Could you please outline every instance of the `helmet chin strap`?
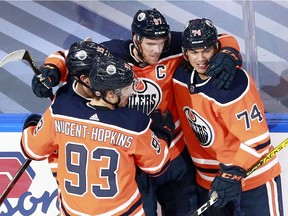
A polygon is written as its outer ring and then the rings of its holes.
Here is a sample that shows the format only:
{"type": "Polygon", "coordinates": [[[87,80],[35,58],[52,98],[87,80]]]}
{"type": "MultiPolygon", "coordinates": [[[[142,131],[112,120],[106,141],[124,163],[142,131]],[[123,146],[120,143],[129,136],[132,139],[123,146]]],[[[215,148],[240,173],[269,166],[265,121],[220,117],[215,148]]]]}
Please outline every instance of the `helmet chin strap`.
{"type": "Polygon", "coordinates": [[[137,52],[137,56],[140,60],[141,62],[139,64],[140,67],[145,67],[149,65],[145,59],[144,60],[143,53],[143,49],[142,51],[140,44],[141,46],[141,41],[143,41],[139,38],[142,36],[136,35],[135,44],[133,40],[134,49],[135,48],[137,52]]]}
{"type": "Polygon", "coordinates": [[[76,82],[77,82],[86,87],[89,89],[90,89],[90,85],[89,87],[88,84],[87,84],[78,78],[77,77],[76,82]]]}
{"type": "Polygon", "coordinates": [[[120,96],[117,95],[118,101],[116,103],[112,103],[109,101],[102,95],[101,98],[102,100],[109,104],[113,106],[115,106],[115,108],[118,108],[118,104],[122,101],[121,100],[120,96]]]}

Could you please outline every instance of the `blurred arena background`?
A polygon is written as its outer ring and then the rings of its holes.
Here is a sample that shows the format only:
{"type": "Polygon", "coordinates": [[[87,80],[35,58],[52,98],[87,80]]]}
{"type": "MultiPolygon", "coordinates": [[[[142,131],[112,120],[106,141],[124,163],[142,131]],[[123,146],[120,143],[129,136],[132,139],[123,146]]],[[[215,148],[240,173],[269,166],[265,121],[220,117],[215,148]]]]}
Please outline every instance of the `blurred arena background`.
{"type": "MultiPolygon", "coordinates": [[[[167,1],[163,0],[159,1],[35,1],[26,0],[22,1],[0,1],[0,59],[10,52],[20,49],[28,50],[39,67],[47,56],[53,52],[63,49],[68,49],[71,43],[91,36],[95,42],[100,42],[114,38],[130,39],[130,28],[133,16],[139,9],[156,8],[164,14],[169,22],[172,30],[182,31],[186,22],[190,19],[201,17],[211,18],[220,33],[225,32],[235,35],[240,44],[244,62],[244,67],[252,73],[257,83],[263,100],[268,113],[284,113],[288,111],[288,65],[287,61],[288,45],[288,1],[235,1],[229,0],[223,1],[167,1]]],[[[49,100],[36,98],[31,89],[31,81],[33,73],[30,67],[24,61],[14,61],[0,68],[0,113],[10,113],[43,112],[49,104],[49,100]]]]}

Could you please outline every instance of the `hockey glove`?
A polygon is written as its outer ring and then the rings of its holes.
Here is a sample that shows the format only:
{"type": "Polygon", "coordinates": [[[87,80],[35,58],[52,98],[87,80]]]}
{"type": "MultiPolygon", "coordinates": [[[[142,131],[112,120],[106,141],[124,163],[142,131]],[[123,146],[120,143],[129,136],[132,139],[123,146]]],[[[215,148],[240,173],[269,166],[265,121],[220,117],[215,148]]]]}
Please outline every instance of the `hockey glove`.
{"type": "Polygon", "coordinates": [[[150,114],[150,118],[152,119],[152,124],[151,122],[150,128],[156,135],[157,137],[165,140],[168,145],[169,147],[172,141],[174,137],[175,126],[173,118],[169,110],[167,110],[162,114],[161,110],[159,109],[157,109],[150,114]]]}
{"type": "Polygon", "coordinates": [[[61,74],[58,68],[55,66],[47,64],[43,64],[39,69],[39,70],[41,73],[42,74],[37,76],[35,75],[33,76],[32,83],[32,88],[33,92],[37,97],[44,98],[52,97],[53,95],[53,93],[51,87],[57,86],[59,84],[61,76],[61,74]]]}
{"type": "Polygon", "coordinates": [[[50,99],[53,95],[53,93],[52,88],[47,88],[39,79],[36,75],[34,75],[32,81],[32,85],[31,83],[33,92],[37,97],[43,98],[47,98],[50,97],[50,99]]]}
{"type": "Polygon", "coordinates": [[[30,126],[36,126],[40,120],[41,119],[41,115],[35,114],[30,114],[26,119],[24,122],[22,130],[23,130],[29,127],[30,126]]]}
{"type": "Polygon", "coordinates": [[[242,65],[242,59],[241,55],[236,49],[229,47],[225,47],[220,49],[218,53],[209,61],[206,72],[206,75],[209,76],[215,77],[213,84],[215,86],[219,89],[229,89],[236,74],[236,67],[241,67],[242,65]]]}
{"type": "Polygon", "coordinates": [[[214,207],[216,207],[220,208],[225,206],[227,202],[228,202],[235,199],[242,194],[242,185],[241,180],[246,177],[246,171],[242,168],[238,166],[227,166],[221,163],[220,164],[220,169],[219,173],[212,182],[211,189],[209,192],[209,197],[211,196],[214,191],[216,191],[218,196],[218,198],[214,205],[214,207]]]}
{"type": "Polygon", "coordinates": [[[60,71],[56,66],[49,64],[43,64],[39,69],[42,75],[40,79],[41,82],[48,88],[50,88],[58,85],[60,81],[61,76],[61,72],[60,71]]]}

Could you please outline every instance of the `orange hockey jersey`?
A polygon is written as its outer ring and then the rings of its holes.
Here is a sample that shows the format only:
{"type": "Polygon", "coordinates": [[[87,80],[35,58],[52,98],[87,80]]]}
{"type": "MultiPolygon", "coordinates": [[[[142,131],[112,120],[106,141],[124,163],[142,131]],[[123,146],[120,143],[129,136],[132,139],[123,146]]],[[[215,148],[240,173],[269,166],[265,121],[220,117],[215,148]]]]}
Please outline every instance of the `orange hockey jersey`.
{"type": "MultiPolygon", "coordinates": [[[[132,51],[134,45],[131,40],[123,41],[125,40],[112,40],[102,43],[112,54],[114,56],[123,59],[131,64],[135,73],[141,82],[141,89],[139,89],[138,93],[131,97],[128,106],[144,113],[149,114],[156,109],[161,109],[163,112],[168,109],[172,114],[175,124],[175,137],[171,144],[169,149],[172,160],[178,156],[182,151],[185,145],[183,137],[183,132],[180,125],[180,121],[176,109],[172,88],[172,78],[174,72],[181,62],[183,58],[183,55],[181,45],[181,32],[175,32],[171,31],[171,42],[169,51],[161,54],[158,64],[154,65],[147,65],[143,66],[143,63],[137,61],[132,51]]],[[[67,55],[67,51],[61,51],[51,55],[46,59],[45,63],[54,64],[59,68],[62,74],[61,81],[64,82],[68,76],[68,72],[65,63],[65,56],[67,55]]],[[[232,35],[222,34],[219,38],[220,46],[223,47],[230,46],[240,51],[240,49],[237,41],[232,35]]]]}
{"type": "Polygon", "coordinates": [[[136,165],[151,176],[162,178],[161,174],[166,170],[170,163],[170,157],[167,145],[164,141],[160,141],[149,128],[151,121],[148,116],[132,109],[126,108],[120,108],[113,110],[99,107],[93,108],[86,101],[81,99],[64,86],[57,91],[55,99],[45,113],[37,126],[31,126],[23,131],[21,142],[22,148],[27,157],[36,160],[41,160],[45,159],[56,150],[58,151],[58,161],[57,178],[59,185],[59,199],[61,212],[65,215],[144,215],[140,194],[135,179],[136,165]]]}
{"type": "MultiPolygon", "coordinates": [[[[179,114],[186,142],[190,153],[197,170],[197,182],[206,189],[210,189],[210,185],[218,171],[220,162],[229,165],[235,165],[240,166],[247,170],[263,156],[269,152],[273,147],[270,142],[270,137],[264,113],[264,107],[251,75],[241,69],[237,69],[236,75],[229,90],[218,89],[212,85],[213,78],[200,82],[196,72],[179,67],[174,75],[173,83],[176,104],[179,114]]],[[[258,187],[280,174],[281,168],[276,156],[270,161],[262,166],[244,180],[243,185],[243,191],[258,187]]]]}

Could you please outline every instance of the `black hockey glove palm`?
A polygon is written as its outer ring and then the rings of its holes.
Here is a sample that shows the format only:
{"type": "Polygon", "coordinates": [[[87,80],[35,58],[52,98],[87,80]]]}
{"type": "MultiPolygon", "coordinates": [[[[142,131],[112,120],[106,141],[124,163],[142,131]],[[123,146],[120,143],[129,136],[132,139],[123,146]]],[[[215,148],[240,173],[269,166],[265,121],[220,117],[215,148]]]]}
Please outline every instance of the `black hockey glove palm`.
{"type": "Polygon", "coordinates": [[[26,119],[24,122],[22,130],[23,130],[30,126],[36,126],[40,120],[41,119],[41,115],[37,114],[30,114],[26,119]]]}
{"type": "Polygon", "coordinates": [[[206,72],[206,75],[210,76],[215,77],[213,84],[215,86],[219,89],[229,89],[236,74],[236,67],[241,67],[242,65],[242,59],[241,55],[236,49],[229,47],[225,47],[220,49],[218,53],[209,61],[206,72]]]}
{"type": "Polygon", "coordinates": [[[152,122],[150,126],[150,129],[155,133],[157,137],[165,140],[168,145],[169,147],[172,141],[174,137],[175,125],[173,118],[169,110],[167,110],[162,114],[161,110],[159,109],[157,109],[150,114],[150,118],[152,119],[152,122]]]}
{"type": "Polygon", "coordinates": [[[235,199],[242,194],[242,179],[246,177],[246,171],[242,168],[238,166],[227,166],[221,163],[220,164],[220,169],[219,173],[215,178],[212,183],[210,192],[209,193],[209,198],[213,192],[216,191],[218,196],[218,198],[214,205],[214,207],[216,207],[220,208],[225,206],[227,202],[228,202],[235,199]]]}

